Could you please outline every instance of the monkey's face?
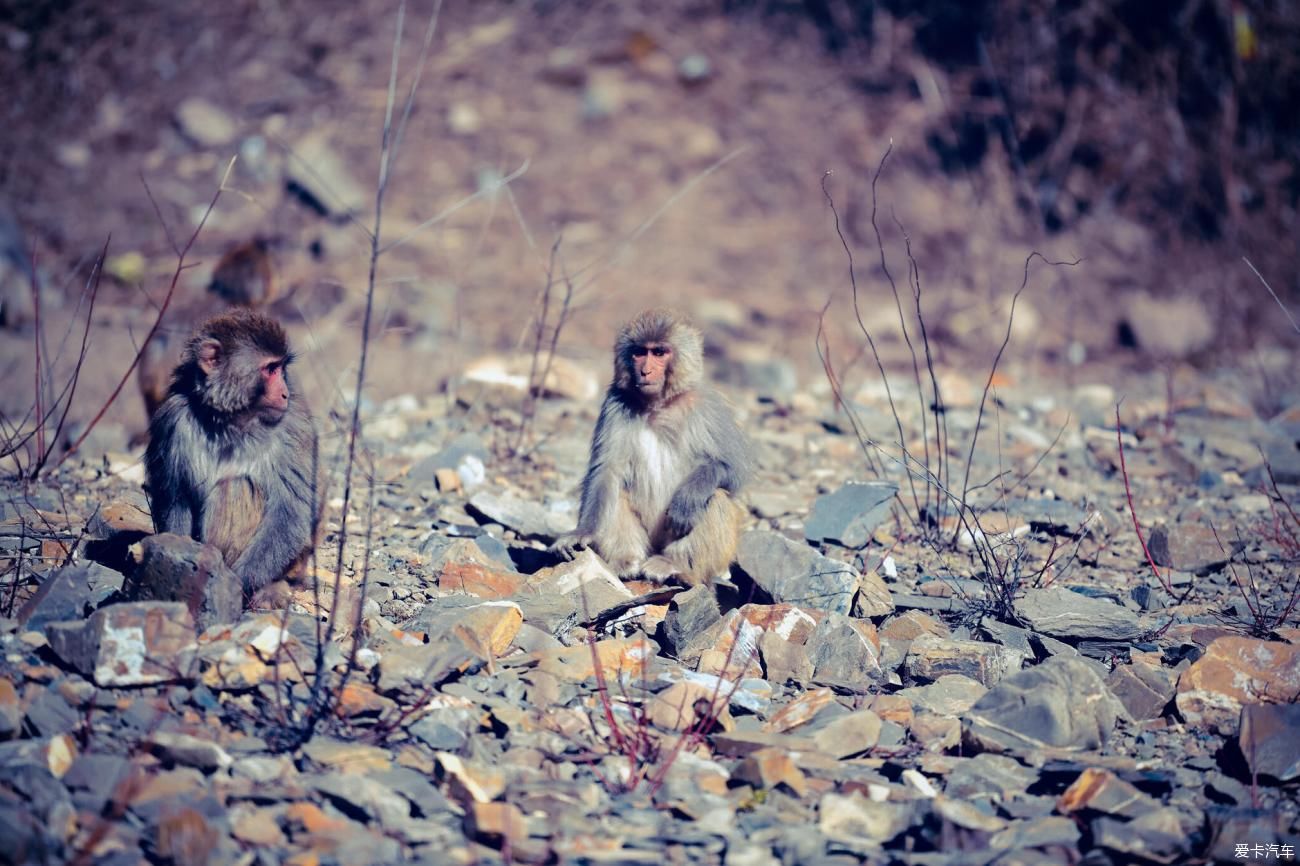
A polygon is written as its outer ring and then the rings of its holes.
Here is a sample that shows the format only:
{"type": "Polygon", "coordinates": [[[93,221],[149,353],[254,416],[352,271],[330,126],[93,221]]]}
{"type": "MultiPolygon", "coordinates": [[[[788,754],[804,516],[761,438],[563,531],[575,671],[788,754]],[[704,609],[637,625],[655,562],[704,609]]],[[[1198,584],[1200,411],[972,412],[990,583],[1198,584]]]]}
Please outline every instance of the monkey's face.
{"type": "Polygon", "coordinates": [[[631,351],[634,385],[643,396],[656,396],[663,392],[670,372],[673,355],[673,348],[669,343],[651,342],[634,346],[631,351]]]}
{"type": "Polygon", "coordinates": [[[260,384],[255,409],[263,423],[276,424],[281,420],[288,410],[290,397],[290,392],[286,369],[289,358],[266,358],[259,368],[260,384]]]}

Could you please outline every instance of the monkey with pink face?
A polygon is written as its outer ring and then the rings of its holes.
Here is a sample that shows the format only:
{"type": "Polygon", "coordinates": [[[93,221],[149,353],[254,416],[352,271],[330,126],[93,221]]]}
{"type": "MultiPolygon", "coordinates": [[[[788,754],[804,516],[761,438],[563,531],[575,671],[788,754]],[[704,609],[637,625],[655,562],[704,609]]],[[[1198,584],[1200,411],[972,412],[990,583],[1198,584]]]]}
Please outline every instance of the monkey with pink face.
{"type": "Polygon", "coordinates": [[[243,579],[246,599],[283,577],[312,551],[320,514],[316,429],[306,402],[291,389],[288,367],[292,359],[284,329],[274,319],[242,308],[206,321],[186,346],[181,364],[176,367],[168,396],[153,415],[145,461],[147,491],[156,530],[184,535],[219,548],[228,566],[243,579]]]}
{"type": "Polygon", "coordinates": [[[555,544],[556,551],[569,558],[580,547],[590,546],[622,577],[641,576],[661,583],[673,579],[692,585],[707,583],[727,571],[734,556],[745,511],[735,498],[753,471],[752,447],[740,430],[731,409],[718,394],[703,385],[703,349],[701,333],[680,314],[662,309],[643,312],[622,328],[614,345],[614,377],[603,402],[592,440],[589,464],[583,483],[578,528],[555,544]]]}

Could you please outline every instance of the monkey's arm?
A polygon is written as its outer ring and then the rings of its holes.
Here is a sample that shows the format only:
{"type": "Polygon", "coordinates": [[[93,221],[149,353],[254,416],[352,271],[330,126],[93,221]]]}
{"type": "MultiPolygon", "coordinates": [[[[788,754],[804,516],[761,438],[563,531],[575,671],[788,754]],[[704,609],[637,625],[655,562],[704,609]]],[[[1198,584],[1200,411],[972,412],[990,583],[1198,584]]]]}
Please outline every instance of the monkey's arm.
{"type": "Polygon", "coordinates": [[[669,531],[677,537],[684,536],[694,528],[715,491],[721,489],[733,493],[738,492],[748,480],[753,460],[749,443],[737,425],[731,410],[719,397],[710,393],[701,398],[694,421],[686,432],[686,436],[701,456],[700,461],[672,495],[665,517],[669,531]]]}
{"type": "Polygon", "coordinates": [[[283,423],[293,425],[287,436],[275,470],[258,482],[258,490],[265,500],[265,512],[260,523],[246,547],[231,569],[241,577],[250,594],[283,577],[293,563],[312,546],[317,510],[317,436],[309,416],[295,414],[291,412],[283,423]]]}
{"type": "Polygon", "coordinates": [[[168,532],[190,537],[195,536],[195,515],[192,505],[193,483],[189,469],[181,457],[186,449],[186,438],[195,435],[180,422],[183,417],[176,403],[165,402],[155,414],[150,425],[150,437],[145,457],[148,496],[151,514],[157,532],[168,532]]]}
{"type": "Polygon", "coordinates": [[[730,465],[718,459],[708,459],[693,470],[673,494],[666,511],[667,527],[674,536],[681,537],[687,534],[694,528],[713,494],[719,489],[735,490],[735,472],[730,465]]]}
{"type": "Polygon", "coordinates": [[[566,558],[571,558],[577,549],[591,545],[600,532],[602,526],[607,525],[616,505],[620,481],[609,459],[610,433],[619,409],[612,397],[607,396],[602,406],[593,435],[588,468],[582,483],[582,491],[578,522],[573,532],[557,540],[552,549],[566,558]]]}

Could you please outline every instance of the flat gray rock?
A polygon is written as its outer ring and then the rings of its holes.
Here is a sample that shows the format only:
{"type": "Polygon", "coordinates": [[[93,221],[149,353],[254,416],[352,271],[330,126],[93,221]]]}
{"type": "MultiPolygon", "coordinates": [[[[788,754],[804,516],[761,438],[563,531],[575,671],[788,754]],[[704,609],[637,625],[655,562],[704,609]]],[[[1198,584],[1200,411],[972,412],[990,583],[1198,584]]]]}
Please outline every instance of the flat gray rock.
{"type": "Polygon", "coordinates": [[[1047,747],[1071,750],[1096,750],[1105,743],[1119,719],[1127,716],[1123,706],[1109,691],[1101,678],[1088,663],[1080,659],[1053,657],[1035,667],[1021,671],[1002,681],[979,700],[963,718],[964,735],[968,744],[978,750],[1020,755],[1047,747]]]}
{"type": "Polygon", "coordinates": [[[777,602],[787,602],[841,614],[849,614],[860,576],[850,565],[823,556],[811,548],[772,531],[754,530],[742,534],[737,556],[737,565],[777,602]]]}
{"type": "MultiPolygon", "coordinates": [[[[843,615],[831,614],[820,622],[807,643],[807,650],[814,667],[814,679],[819,682],[832,684],[863,691],[872,683],[885,678],[880,663],[879,649],[872,643],[862,625],[843,615]]],[[[871,623],[865,623],[866,629],[872,629],[871,623]]]]}
{"type": "Polygon", "coordinates": [[[1300,778],[1300,754],[1297,754],[1296,745],[1300,740],[1300,705],[1292,704],[1251,704],[1244,707],[1241,718],[1239,740],[1240,749],[1253,773],[1286,782],[1300,778]]]}
{"type": "Polygon", "coordinates": [[[1085,510],[1067,501],[1041,498],[1039,499],[1020,499],[1010,500],[1000,508],[1007,513],[1021,518],[1028,523],[1033,531],[1044,531],[1056,534],[1074,534],[1080,530],[1088,515],[1085,510]]]}
{"type": "Polygon", "coordinates": [[[934,635],[924,634],[912,641],[904,661],[904,673],[911,682],[936,682],[950,675],[961,675],[990,688],[1010,674],[1019,670],[1027,654],[999,644],[939,637],[934,635]]]}
{"type": "Polygon", "coordinates": [[[701,632],[719,619],[721,615],[717,600],[711,588],[702,584],[676,596],[670,602],[663,623],[663,632],[667,650],[674,654],[686,645],[701,632]]]}
{"type": "Polygon", "coordinates": [[[804,529],[806,539],[813,544],[827,542],[855,549],[863,547],[868,543],[875,528],[889,516],[891,505],[898,488],[892,482],[848,482],[832,493],[821,496],[815,501],[804,529]]]}
{"type": "Polygon", "coordinates": [[[467,506],[471,513],[514,530],[519,536],[529,538],[554,539],[572,530],[574,526],[574,516],[552,512],[536,502],[505,495],[483,491],[470,498],[467,506]]]}
{"type": "Polygon", "coordinates": [[[1015,605],[1016,614],[1033,630],[1058,638],[1085,638],[1123,641],[1135,639],[1143,632],[1135,613],[1111,602],[1085,596],[1060,586],[1041,589],[1030,589],[1015,605]]]}
{"type": "Polygon", "coordinates": [[[94,586],[105,581],[121,586],[122,579],[121,575],[97,563],[83,561],[59,569],[46,575],[34,595],[17,613],[18,622],[27,630],[40,631],[49,623],[82,619],[86,614],[87,608],[95,596],[94,586]]]}

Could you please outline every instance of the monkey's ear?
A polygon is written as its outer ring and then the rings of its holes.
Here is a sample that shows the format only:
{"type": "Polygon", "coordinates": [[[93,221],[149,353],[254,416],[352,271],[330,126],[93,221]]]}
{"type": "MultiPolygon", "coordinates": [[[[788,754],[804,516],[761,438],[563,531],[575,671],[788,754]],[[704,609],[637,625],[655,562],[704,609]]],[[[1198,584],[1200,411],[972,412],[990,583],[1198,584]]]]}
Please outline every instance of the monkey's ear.
{"type": "Polygon", "coordinates": [[[214,339],[205,339],[198,345],[195,356],[200,367],[206,375],[211,375],[221,362],[221,343],[214,339]]]}

